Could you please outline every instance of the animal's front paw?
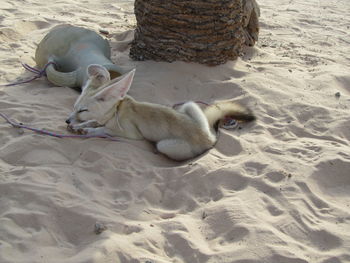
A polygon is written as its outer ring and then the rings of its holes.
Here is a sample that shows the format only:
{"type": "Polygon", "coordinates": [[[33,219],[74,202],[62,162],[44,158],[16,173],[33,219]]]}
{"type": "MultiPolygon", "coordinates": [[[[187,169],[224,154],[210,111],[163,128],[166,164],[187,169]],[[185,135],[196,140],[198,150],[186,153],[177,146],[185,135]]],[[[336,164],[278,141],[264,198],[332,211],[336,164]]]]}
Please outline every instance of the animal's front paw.
{"type": "Polygon", "coordinates": [[[83,128],[96,128],[101,126],[97,121],[93,120],[90,120],[83,122],[72,125],[73,128],[77,130],[83,128]]]}
{"type": "Polygon", "coordinates": [[[77,134],[84,135],[88,134],[89,132],[88,128],[78,128],[76,131],[77,134]]]}
{"type": "Polygon", "coordinates": [[[71,125],[67,125],[67,130],[71,132],[75,132],[72,126],[71,125]]]}
{"type": "Polygon", "coordinates": [[[68,125],[67,128],[69,131],[77,134],[87,134],[86,128],[83,128],[79,125],[68,125]]]}
{"type": "Polygon", "coordinates": [[[68,129],[73,132],[77,134],[84,135],[89,135],[104,136],[106,135],[106,131],[104,126],[100,126],[96,128],[88,127],[83,127],[80,125],[70,125],[68,129]]]}

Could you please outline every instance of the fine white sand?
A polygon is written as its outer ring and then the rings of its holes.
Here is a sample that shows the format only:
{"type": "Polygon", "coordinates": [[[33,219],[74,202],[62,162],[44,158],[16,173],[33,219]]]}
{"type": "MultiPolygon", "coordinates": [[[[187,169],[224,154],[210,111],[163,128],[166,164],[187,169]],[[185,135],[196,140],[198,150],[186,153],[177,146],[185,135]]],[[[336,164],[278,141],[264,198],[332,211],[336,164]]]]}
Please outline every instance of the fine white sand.
{"type": "MultiPolygon", "coordinates": [[[[43,262],[51,263],[110,262],[167,262],[292,263],[350,263],[350,74],[350,6],[347,0],[316,1],[260,0],[261,12],[261,34],[256,47],[246,49],[244,58],[216,67],[180,62],[173,63],[141,62],[131,61],[127,55],[136,21],[133,12],[133,1],[90,0],[68,1],[21,0],[17,1],[3,0],[0,5],[0,85],[33,75],[21,68],[21,61],[34,66],[33,58],[37,44],[52,27],[66,23],[98,30],[107,29],[113,53],[113,61],[126,69],[137,68],[136,75],[129,94],[140,100],[170,105],[178,102],[192,100],[212,101],[222,99],[236,99],[251,108],[259,118],[257,122],[232,131],[222,131],[214,149],[191,161],[176,163],[154,152],[153,146],[144,141],[114,142],[102,139],[60,139],[17,130],[0,119],[0,263],[20,263],[43,262]],[[95,222],[103,223],[108,229],[98,235],[94,233],[95,222]]],[[[14,119],[32,126],[67,134],[65,121],[79,93],[69,88],[53,86],[44,79],[10,87],[0,87],[0,111],[14,119]]]]}

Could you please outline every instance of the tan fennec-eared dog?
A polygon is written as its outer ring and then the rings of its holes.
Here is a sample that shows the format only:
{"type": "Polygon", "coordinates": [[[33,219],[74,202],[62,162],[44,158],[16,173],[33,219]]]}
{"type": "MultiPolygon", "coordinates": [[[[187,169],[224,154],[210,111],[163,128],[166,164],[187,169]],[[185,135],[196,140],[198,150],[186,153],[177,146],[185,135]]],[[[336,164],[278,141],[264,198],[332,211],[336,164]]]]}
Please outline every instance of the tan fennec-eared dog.
{"type": "Polygon", "coordinates": [[[180,161],[196,157],[214,146],[217,140],[216,136],[217,130],[227,116],[240,121],[252,121],[256,118],[249,109],[231,101],[224,101],[216,103],[203,110],[194,102],[188,102],[176,109],[157,104],[140,102],[127,95],[135,73],[135,69],[116,79],[111,80],[108,72],[104,67],[97,65],[89,65],[88,70],[89,78],[74,106],[74,110],[66,121],[69,129],[79,133],[101,135],[105,134],[132,139],[144,139],[156,143],[157,150],[171,159],[180,161]]]}

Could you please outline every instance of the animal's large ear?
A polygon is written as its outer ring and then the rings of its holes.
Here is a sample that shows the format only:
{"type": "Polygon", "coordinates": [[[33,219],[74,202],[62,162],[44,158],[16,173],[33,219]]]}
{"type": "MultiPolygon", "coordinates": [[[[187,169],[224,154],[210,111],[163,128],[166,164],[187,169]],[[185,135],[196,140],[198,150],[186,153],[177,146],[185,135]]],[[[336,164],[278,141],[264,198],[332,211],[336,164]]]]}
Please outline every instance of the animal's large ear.
{"type": "Polygon", "coordinates": [[[124,98],[129,90],[132,83],[135,72],[135,68],[133,70],[123,76],[117,81],[112,83],[106,87],[104,88],[95,95],[94,98],[101,101],[105,101],[113,99],[114,100],[120,100],[124,98]]]}
{"type": "Polygon", "coordinates": [[[101,85],[107,82],[108,81],[110,81],[110,74],[108,70],[104,67],[100,65],[96,64],[92,64],[88,66],[87,71],[88,76],[94,81],[101,85]]]}

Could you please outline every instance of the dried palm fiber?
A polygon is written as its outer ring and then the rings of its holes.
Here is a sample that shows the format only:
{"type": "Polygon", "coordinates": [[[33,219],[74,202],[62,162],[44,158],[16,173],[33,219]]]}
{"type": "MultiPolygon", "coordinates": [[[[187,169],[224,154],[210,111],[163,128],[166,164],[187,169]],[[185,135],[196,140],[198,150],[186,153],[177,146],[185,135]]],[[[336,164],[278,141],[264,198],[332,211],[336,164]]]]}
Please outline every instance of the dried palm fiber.
{"type": "Polygon", "coordinates": [[[178,60],[190,62],[196,62],[209,65],[218,65],[237,58],[240,54],[245,41],[245,35],[242,26],[243,9],[242,0],[174,0],[170,1],[158,0],[135,0],[135,14],[137,22],[134,39],[131,46],[130,53],[131,58],[137,60],[173,61],[178,60]]]}

